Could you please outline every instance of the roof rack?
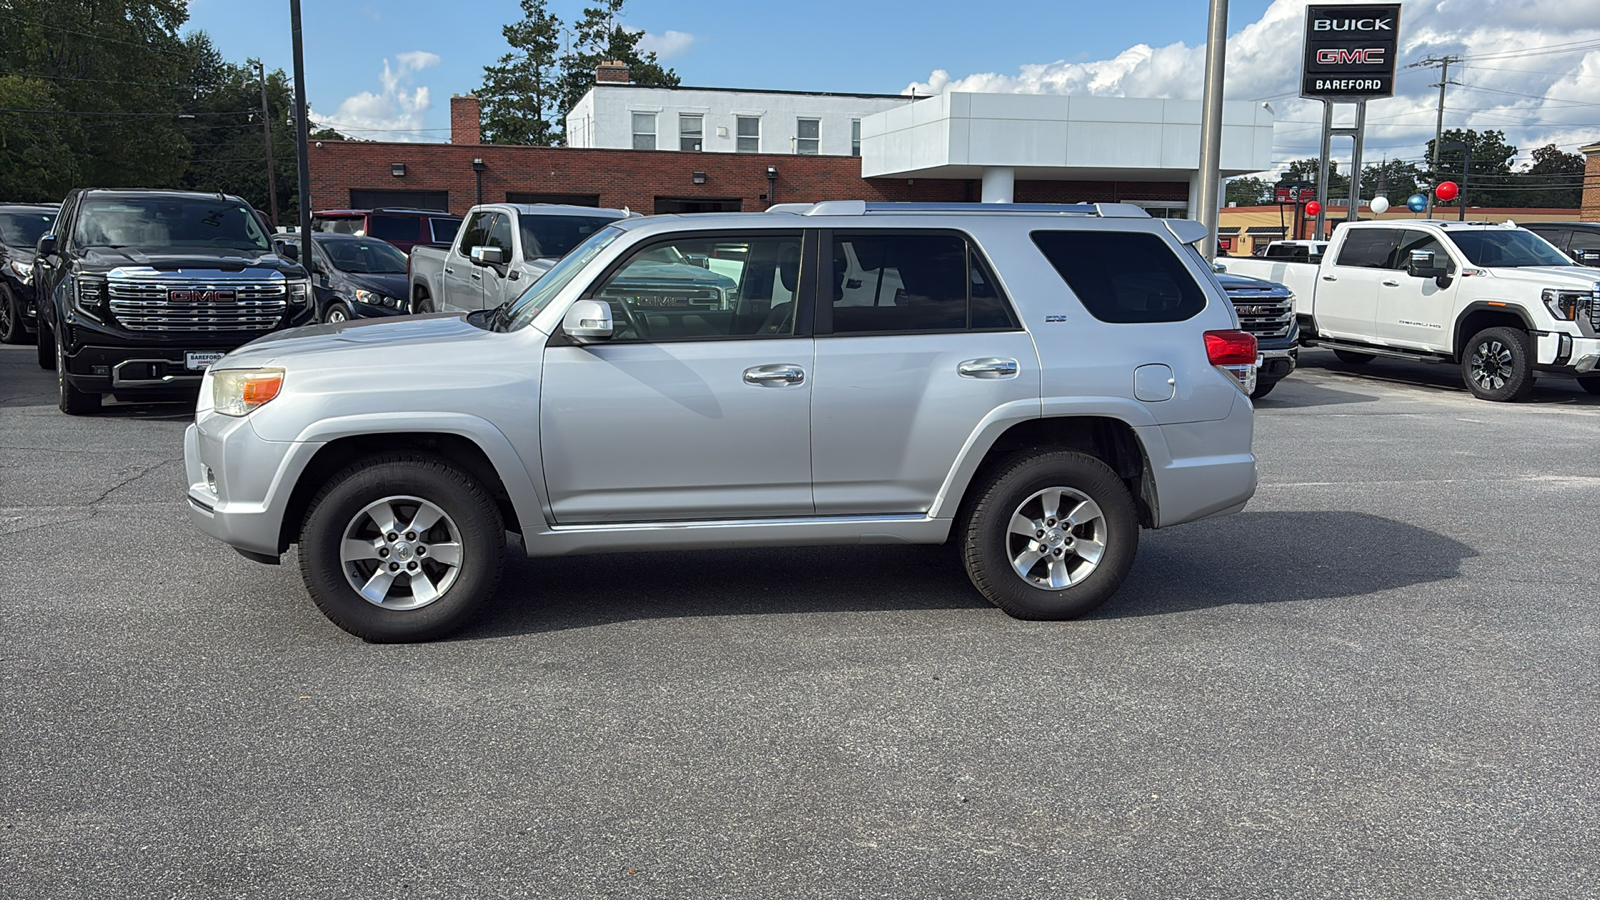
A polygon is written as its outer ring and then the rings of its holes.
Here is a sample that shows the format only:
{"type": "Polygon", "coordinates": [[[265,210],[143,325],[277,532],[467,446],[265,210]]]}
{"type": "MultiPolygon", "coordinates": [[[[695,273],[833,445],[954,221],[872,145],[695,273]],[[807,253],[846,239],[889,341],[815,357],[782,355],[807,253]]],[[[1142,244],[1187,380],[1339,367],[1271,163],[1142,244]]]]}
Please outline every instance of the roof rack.
{"type": "Polygon", "coordinates": [[[858,200],[836,200],[813,203],[784,203],[769,207],[767,211],[812,216],[847,216],[901,214],[915,215],[945,213],[976,214],[995,214],[1018,213],[1115,218],[1150,218],[1146,211],[1132,204],[1112,203],[1059,204],[1041,203],[907,202],[870,202],[858,200]]]}

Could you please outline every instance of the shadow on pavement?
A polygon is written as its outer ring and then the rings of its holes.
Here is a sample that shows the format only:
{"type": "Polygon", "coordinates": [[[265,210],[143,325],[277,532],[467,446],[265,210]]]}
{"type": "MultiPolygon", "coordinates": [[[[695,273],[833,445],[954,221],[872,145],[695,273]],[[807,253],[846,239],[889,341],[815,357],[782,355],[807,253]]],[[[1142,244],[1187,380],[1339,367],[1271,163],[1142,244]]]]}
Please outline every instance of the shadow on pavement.
{"type": "MultiPolygon", "coordinates": [[[[513,549],[494,610],[462,640],[582,628],[640,619],[911,610],[988,609],[948,547],[875,546],[670,552],[528,560],[513,549]]],[[[1249,512],[1160,532],[1144,532],[1138,559],[1123,589],[1093,616],[1097,619],[1157,615],[1219,606],[1348,597],[1456,577],[1461,560],[1477,555],[1469,546],[1414,526],[1359,512],[1249,512]]]]}

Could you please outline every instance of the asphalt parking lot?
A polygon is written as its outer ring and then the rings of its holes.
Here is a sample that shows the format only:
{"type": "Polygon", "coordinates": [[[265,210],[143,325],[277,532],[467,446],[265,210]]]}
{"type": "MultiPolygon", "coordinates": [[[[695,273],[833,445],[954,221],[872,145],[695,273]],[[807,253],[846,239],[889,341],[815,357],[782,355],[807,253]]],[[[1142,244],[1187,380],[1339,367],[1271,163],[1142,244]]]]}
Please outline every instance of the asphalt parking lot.
{"type": "Polygon", "coordinates": [[[1262,485],[1246,513],[1145,535],[1130,583],[1091,620],[1055,624],[1015,622],[982,602],[953,562],[932,548],[871,547],[682,553],[512,563],[493,616],[457,639],[417,647],[366,645],[329,625],[305,596],[295,566],[261,567],[203,536],[188,525],[179,471],[185,407],[112,405],[97,418],[64,417],[30,347],[0,347],[0,699],[0,897],[1600,897],[1600,663],[1594,521],[1600,506],[1600,402],[1566,378],[1546,377],[1528,403],[1474,401],[1451,369],[1392,361],[1351,368],[1320,351],[1258,407],[1256,444],[1262,485]]]}

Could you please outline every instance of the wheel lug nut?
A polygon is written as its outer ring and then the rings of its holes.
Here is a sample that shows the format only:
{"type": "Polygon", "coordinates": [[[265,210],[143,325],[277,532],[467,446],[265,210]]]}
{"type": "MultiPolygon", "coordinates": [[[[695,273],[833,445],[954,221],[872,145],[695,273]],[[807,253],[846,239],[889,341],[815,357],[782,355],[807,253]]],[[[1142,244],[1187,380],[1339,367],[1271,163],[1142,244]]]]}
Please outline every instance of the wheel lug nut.
{"type": "Polygon", "coordinates": [[[1041,529],[1036,531],[1036,537],[1043,538],[1045,534],[1044,530],[1041,529]]]}
{"type": "Polygon", "coordinates": [[[414,532],[407,532],[405,535],[405,539],[408,541],[413,541],[417,538],[414,532]]]}
{"type": "Polygon", "coordinates": [[[386,548],[380,548],[378,551],[378,555],[382,558],[387,558],[389,554],[389,550],[386,548]]]}
{"type": "Polygon", "coordinates": [[[417,546],[415,551],[417,556],[421,556],[426,554],[427,550],[426,546],[417,546]]]}
{"type": "Polygon", "coordinates": [[[1051,518],[1047,520],[1047,525],[1052,526],[1056,525],[1056,519],[1051,518]]]}
{"type": "Polygon", "coordinates": [[[414,561],[407,563],[406,570],[415,570],[417,567],[417,563],[414,561]]]}
{"type": "Polygon", "coordinates": [[[386,539],[391,542],[397,541],[399,538],[398,534],[391,532],[387,534],[386,539]]]}
{"type": "Polygon", "coordinates": [[[398,563],[394,562],[389,563],[389,569],[392,571],[398,571],[400,567],[398,563]]]}

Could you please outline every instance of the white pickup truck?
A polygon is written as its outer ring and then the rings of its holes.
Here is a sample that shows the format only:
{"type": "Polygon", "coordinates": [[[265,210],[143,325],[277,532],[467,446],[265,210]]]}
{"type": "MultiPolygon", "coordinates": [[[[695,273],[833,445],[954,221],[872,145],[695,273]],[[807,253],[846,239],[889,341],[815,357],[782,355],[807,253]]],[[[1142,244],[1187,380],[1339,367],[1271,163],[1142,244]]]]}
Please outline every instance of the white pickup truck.
{"type": "Polygon", "coordinates": [[[417,245],[409,255],[410,311],[416,313],[447,311],[466,312],[494,308],[520,295],[561,257],[607,223],[628,217],[630,213],[622,210],[560,205],[495,203],[472,206],[448,250],[417,245]]]}
{"type": "Polygon", "coordinates": [[[1578,265],[1539,236],[1512,224],[1406,220],[1353,223],[1338,228],[1320,263],[1241,258],[1221,260],[1227,272],[1279,282],[1292,289],[1303,344],[1331,348],[1342,361],[1361,364],[1380,356],[1457,364],[1469,389],[1479,398],[1501,401],[1522,399],[1532,390],[1536,371],[1576,375],[1584,390],[1600,395],[1600,285],[1593,270],[1578,265]]]}

